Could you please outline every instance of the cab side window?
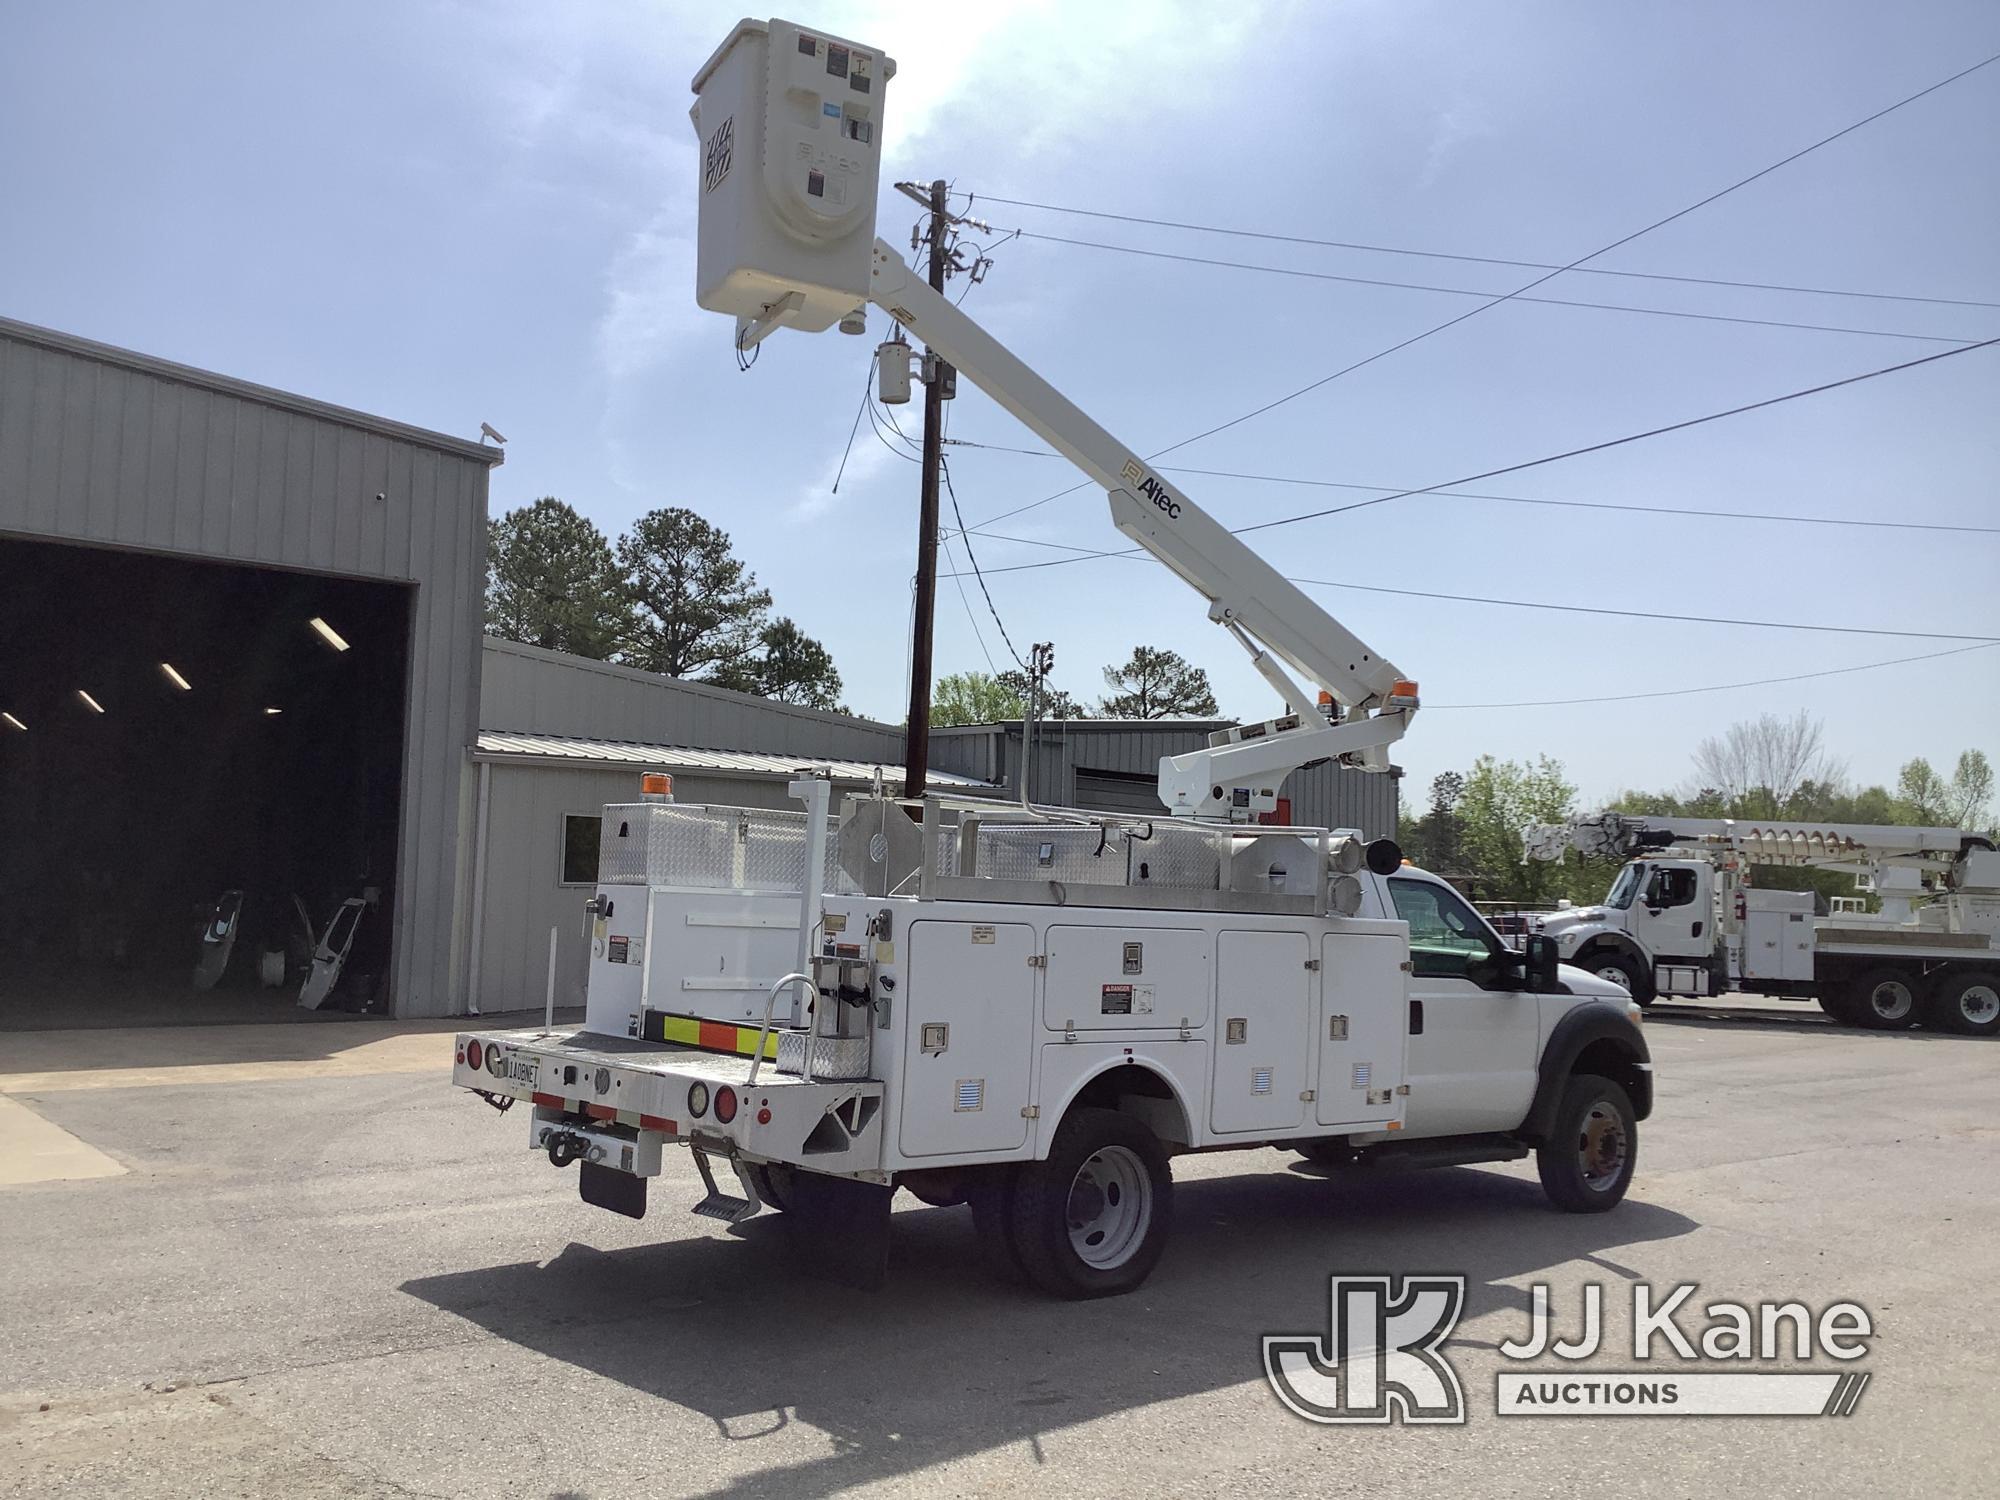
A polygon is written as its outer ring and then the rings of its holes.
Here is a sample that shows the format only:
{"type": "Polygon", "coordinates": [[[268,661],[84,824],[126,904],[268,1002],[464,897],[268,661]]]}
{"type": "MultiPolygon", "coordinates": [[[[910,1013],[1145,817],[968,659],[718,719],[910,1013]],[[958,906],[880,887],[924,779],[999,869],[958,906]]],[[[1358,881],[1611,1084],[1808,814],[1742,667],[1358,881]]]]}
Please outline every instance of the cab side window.
{"type": "Polygon", "coordinates": [[[1648,893],[1648,905],[1657,908],[1668,908],[1690,904],[1695,898],[1696,879],[1694,871],[1687,869],[1661,869],[1656,871],[1648,893]]]}
{"type": "Polygon", "coordinates": [[[1413,973],[1420,977],[1465,977],[1468,965],[1475,960],[1499,954],[1501,946],[1470,906],[1451,889],[1428,882],[1394,877],[1387,882],[1397,915],[1409,925],[1413,973]]]}

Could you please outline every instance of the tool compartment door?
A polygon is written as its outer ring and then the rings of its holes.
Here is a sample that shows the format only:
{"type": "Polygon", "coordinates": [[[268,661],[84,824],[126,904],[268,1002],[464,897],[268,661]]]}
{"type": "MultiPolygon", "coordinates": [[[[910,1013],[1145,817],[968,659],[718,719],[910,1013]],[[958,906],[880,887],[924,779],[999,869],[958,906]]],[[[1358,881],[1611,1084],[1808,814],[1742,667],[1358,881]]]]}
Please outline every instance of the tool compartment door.
{"type": "Polygon", "coordinates": [[[1026,1142],[1037,971],[1029,962],[1036,951],[1034,928],[1020,923],[991,924],[924,919],[910,924],[903,1001],[905,1007],[900,1148],[910,1158],[1018,1150],[1026,1142]]]}
{"type": "Polygon", "coordinates": [[[1302,932],[1224,931],[1217,938],[1216,1040],[1211,1098],[1211,1127],[1215,1132],[1268,1134],[1295,1128],[1303,1123],[1310,1065],[1313,1006],[1310,939],[1302,932]]]}
{"type": "Polygon", "coordinates": [[[1407,977],[1403,964],[1408,950],[1405,941],[1392,934],[1329,933],[1322,940],[1321,998],[1317,1023],[1318,1081],[1316,1085],[1316,1117],[1320,1124],[1375,1128],[1402,1119],[1404,1099],[1396,1090],[1404,1082],[1409,1005],[1407,977]]]}
{"type": "Polygon", "coordinates": [[[1207,1023],[1214,948],[1209,934],[1198,929],[1144,927],[1059,925],[1048,928],[1043,1025],[1051,1031],[1118,1031],[1198,1029],[1207,1023]]]}

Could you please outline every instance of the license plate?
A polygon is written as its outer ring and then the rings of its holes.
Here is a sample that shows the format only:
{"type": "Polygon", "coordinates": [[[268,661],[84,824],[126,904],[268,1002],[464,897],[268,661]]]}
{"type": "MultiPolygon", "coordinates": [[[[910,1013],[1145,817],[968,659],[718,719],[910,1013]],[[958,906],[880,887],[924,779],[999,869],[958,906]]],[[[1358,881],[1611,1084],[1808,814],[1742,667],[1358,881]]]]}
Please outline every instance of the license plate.
{"type": "Polygon", "coordinates": [[[508,1080],[526,1084],[532,1088],[538,1080],[539,1059],[533,1056],[514,1055],[508,1058],[505,1076],[508,1080]]]}

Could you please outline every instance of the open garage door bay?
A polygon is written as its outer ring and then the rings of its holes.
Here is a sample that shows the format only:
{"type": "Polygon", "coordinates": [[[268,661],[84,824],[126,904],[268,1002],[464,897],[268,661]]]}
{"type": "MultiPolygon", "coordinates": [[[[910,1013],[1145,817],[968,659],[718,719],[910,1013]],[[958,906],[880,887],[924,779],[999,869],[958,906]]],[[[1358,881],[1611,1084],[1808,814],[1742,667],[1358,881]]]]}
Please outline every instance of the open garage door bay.
{"type": "Polygon", "coordinates": [[[476,719],[487,475],[495,450],[0,320],[0,713],[0,1027],[101,1025],[126,1019],[245,1018],[244,1006],[286,1011],[299,991],[301,906],[319,935],[343,899],[370,896],[334,1003],[416,1016],[458,1010],[464,981],[463,830],[470,815],[467,753],[476,719]],[[227,892],[242,892],[235,947],[215,991],[198,998],[193,981],[207,914],[227,892]],[[259,988],[260,959],[268,976],[290,951],[284,986],[259,988]]]}

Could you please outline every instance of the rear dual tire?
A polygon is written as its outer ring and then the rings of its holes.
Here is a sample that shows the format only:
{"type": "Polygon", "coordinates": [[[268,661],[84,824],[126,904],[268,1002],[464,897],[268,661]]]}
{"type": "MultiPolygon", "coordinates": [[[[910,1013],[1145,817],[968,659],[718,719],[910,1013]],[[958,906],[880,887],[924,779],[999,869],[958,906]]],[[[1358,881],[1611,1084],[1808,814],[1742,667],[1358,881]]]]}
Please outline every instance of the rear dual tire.
{"type": "Polygon", "coordinates": [[[1028,1282],[1045,1293],[1069,1299],[1104,1297],[1129,1292],[1145,1282],[1164,1251],[1172,1220],[1173,1185],[1166,1151],[1150,1130],[1129,1116],[1105,1109],[1077,1109],[1059,1127],[1047,1158],[997,1172],[969,1194],[983,1259],[1003,1280],[1028,1282]]]}
{"type": "Polygon", "coordinates": [[[1991,1036],[2000,1033],[2000,971],[1948,972],[1941,976],[1924,1003],[1923,1018],[1927,1026],[1964,1035],[1991,1036]]]}

